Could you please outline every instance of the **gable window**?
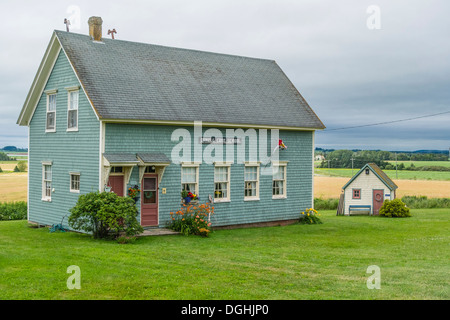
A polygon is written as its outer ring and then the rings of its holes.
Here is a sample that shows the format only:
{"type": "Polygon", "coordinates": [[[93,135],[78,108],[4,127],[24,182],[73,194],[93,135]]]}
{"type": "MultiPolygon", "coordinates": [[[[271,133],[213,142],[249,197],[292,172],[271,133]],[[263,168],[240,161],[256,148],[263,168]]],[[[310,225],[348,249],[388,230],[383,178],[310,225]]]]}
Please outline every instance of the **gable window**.
{"type": "Polygon", "coordinates": [[[361,189],[353,189],[353,197],[351,198],[356,199],[361,199],[361,189]]]}
{"type": "Polygon", "coordinates": [[[244,169],[244,200],[259,200],[259,166],[248,166],[246,165],[244,169]]]}
{"type": "Polygon", "coordinates": [[[78,129],[78,105],[79,91],[69,91],[68,94],[69,97],[68,102],[68,125],[67,130],[70,131],[77,131],[78,129]]]}
{"type": "Polygon", "coordinates": [[[46,123],[46,132],[55,132],[56,130],[56,93],[54,90],[52,93],[48,93],[47,96],[47,104],[46,123]]]}
{"type": "Polygon", "coordinates": [[[275,165],[274,163],[273,168],[273,183],[272,192],[273,198],[285,198],[286,196],[286,164],[281,164],[275,165]]]}
{"type": "Polygon", "coordinates": [[[185,190],[194,194],[198,194],[198,166],[183,166],[181,169],[181,176],[182,190],[185,190]]]}
{"type": "Polygon", "coordinates": [[[48,163],[43,163],[42,187],[42,200],[45,201],[51,201],[52,185],[52,167],[51,163],[47,162],[48,163]]]}
{"type": "Polygon", "coordinates": [[[214,171],[214,178],[215,186],[214,199],[219,202],[222,201],[229,201],[230,199],[230,166],[215,166],[214,171]]]}
{"type": "Polygon", "coordinates": [[[81,192],[80,191],[80,173],[76,172],[71,172],[70,175],[70,192],[77,193],[81,192]]]}

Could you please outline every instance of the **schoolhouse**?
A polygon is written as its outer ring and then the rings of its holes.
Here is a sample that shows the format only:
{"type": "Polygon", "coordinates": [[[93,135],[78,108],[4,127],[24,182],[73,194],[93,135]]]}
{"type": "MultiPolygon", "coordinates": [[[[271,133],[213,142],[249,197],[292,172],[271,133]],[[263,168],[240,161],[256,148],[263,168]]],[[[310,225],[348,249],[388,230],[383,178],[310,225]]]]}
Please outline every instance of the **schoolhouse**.
{"type": "Polygon", "coordinates": [[[29,127],[29,143],[28,220],[43,225],[62,223],[66,227],[69,210],[75,205],[79,195],[99,190],[114,192],[121,196],[128,196],[128,189],[136,186],[140,191],[136,204],[141,225],[148,227],[165,227],[170,218],[169,212],[178,210],[182,204],[181,194],[183,190],[196,194],[201,202],[213,201],[216,213],[212,218],[213,226],[223,226],[296,220],[300,211],[313,206],[313,166],[315,130],[325,129],[323,124],[275,61],[103,38],[101,17],[90,17],[89,22],[90,35],[54,31],[17,121],[19,125],[29,127]]]}

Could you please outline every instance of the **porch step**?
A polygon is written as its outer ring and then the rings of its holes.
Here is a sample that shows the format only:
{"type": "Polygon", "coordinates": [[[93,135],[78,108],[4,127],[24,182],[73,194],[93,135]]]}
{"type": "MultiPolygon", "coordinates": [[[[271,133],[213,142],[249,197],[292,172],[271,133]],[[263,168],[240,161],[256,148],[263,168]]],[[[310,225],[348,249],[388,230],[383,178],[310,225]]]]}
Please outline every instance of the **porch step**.
{"type": "Polygon", "coordinates": [[[177,235],[181,233],[165,228],[149,228],[143,230],[145,231],[137,236],[153,236],[172,235],[177,235]]]}

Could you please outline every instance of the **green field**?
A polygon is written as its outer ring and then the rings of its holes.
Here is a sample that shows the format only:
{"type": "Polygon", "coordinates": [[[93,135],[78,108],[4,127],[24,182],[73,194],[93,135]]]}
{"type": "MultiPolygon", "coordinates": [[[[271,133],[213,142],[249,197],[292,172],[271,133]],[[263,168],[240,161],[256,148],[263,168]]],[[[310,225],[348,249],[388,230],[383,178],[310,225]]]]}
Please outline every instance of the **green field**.
{"type": "MultiPolygon", "coordinates": [[[[450,161],[397,161],[397,165],[401,165],[399,164],[403,163],[405,167],[409,167],[412,163],[415,167],[430,166],[435,166],[450,167],[450,161]]],[[[393,165],[395,165],[396,161],[387,161],[393,165]]]]}
{"type": "MultiPolygon", "coordinates": [[[[399,170],[382,170],[392,179],[417,180],[431,180],[450,181],[450,171],[421,171],[399,170]]],[[[329,168],[315,168],[315,174],[326,176],[339,177],[346,177],[350,178],[360,170],[358,169],[353,169],[329,168]]]]}
{"type": "Polygon", "coordinates": [[[76,233],[51,233],[45,228],[37,229],[29,228],[26,221],[0,221],[0,299],[212,299],[216,300],[249,299],[274,299],[278,300],[299,299],[449,299],[449,221],[450,209],[422,209],[412,211],[413,217],[400,219],[363,216],[352,217],[336,216],[334,211],[322,212],[322,225],[292,225],[288,226],[214,231],[209,238],[177,236],[142,237],[132,244],[121,245],[111,241],[95,240],[88,236],[76,233]],[[81,273],[81,289],[69,290],[66,285],[68,277],[67,268],[72,265],[79,266],[81,273]],[[373,265],[380,267],[381,289],[367,289],[368,276],[367,268],[373,265]]]}

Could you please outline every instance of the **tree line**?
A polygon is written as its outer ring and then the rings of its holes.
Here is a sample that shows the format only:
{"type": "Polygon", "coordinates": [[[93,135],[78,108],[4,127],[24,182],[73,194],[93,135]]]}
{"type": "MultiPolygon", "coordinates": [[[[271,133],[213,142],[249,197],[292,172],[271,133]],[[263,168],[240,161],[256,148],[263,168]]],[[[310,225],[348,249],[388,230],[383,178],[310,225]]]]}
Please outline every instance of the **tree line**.
{"type": "MultiPolygon", "coordinates": [[[[390,163],[387,161],[448,161],[449,159],[448,155],[444,154],[424,153],[398,153],[387,151],[365,150],[360,150],[356,151],[350,150],[335,150],[331,151],[321,151],[316,154],[322,154],[325,158],[319,165],[320,168],[360,168],[369,163],[375,163],[382,169],[395,169],[395,164],[390,163]]],[[[415,167],[413,163],[407,167],[402,163],[396,167],[400,170],[418,170],[419,167],[415,167]]],[[[433,166],[434,171],[448,171],[450,168],[433,166]]]]}

